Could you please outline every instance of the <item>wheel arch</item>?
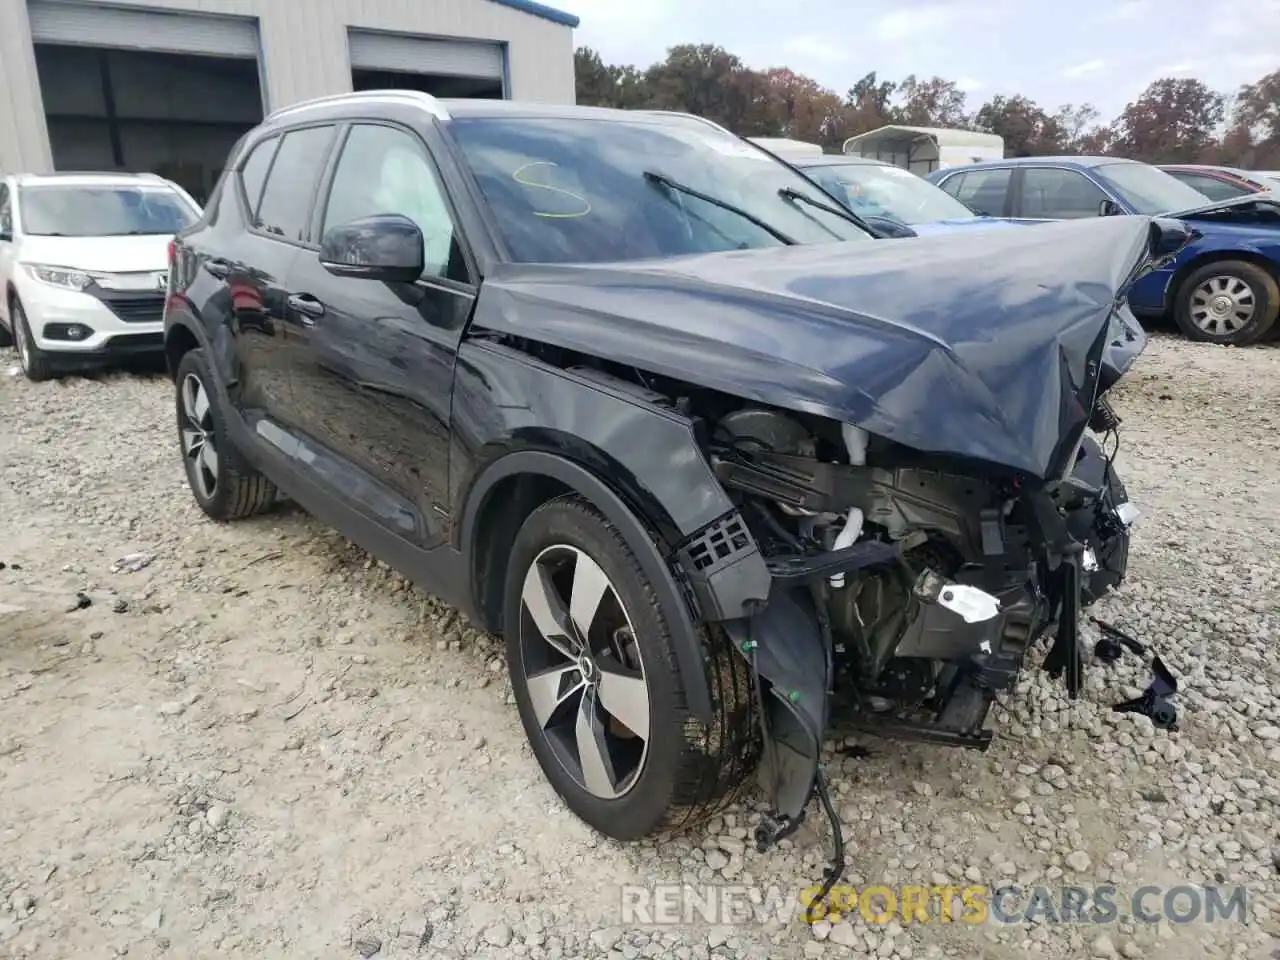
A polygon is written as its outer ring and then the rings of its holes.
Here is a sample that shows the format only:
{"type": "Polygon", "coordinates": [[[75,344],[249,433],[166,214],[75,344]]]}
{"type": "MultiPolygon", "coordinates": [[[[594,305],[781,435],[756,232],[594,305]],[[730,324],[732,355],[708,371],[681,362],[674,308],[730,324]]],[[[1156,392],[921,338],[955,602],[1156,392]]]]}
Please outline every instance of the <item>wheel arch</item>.
{"type": "Polygon", "coordinates": [[[1179,264],[1175,269],[1166,288],[1165,299],[1165,311],[1174,311],[1177,307],[1177,298],[1188,278],[1196,271],[1207,265],[1218,262],[1239,261],[1246,262],[1261,269],[1280,287],[1280,270],[1275,261],[1261,252],[1247,249],[1233,249],[1215,248],[1200,252],[1183,264],[1179,264]]]}
{"type": "Polygon", "coordinates": [[[163,345],[166,368],[170,379],[176,381],[178,367],[185,354],[201,346],[201,342],[191,327],[183,321],[178,321],[171,324],[165,332],[163,345]]]}
{"type": "Polygon", "coordinates": [[[522,449],[505,454],[487,465],[471,485],[456,533],[467,565],[472,608],[487,631],[502,634],[506,559],[519,529],[532,510],[556,497],[575,494],[588,501],[618,529],[656,591],[669,617],[678,659],[691,712],[704,723],[712,723],[713,713],[701,637],[694,623],[691,597],[678,581],[660,547],[664,539],[657,528],[671,521],[646,515],[646,509],[662,508],[637,502],[636,493],[621,491],[581,462],[545,449],[522,449]]]}

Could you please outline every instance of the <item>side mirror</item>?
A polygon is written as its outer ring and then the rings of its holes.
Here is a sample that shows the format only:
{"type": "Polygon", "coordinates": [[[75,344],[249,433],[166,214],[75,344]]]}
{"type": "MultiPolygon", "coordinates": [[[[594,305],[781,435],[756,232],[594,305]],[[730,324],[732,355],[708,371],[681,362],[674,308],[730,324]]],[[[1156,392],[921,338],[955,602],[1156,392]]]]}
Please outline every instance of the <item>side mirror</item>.
{"type": "Polygon", "coordinates": [[[1112,199],[1106,198],[1100,202],[1099,209],[1099,215],[1103,217],[1123,215],[1123,210],[1112,199]]]}
{"type": "Polygon", "coordinates": [[[1153,257],[1159,259],[1171,257],[1177,253],[1189,242],[1197,238],[1198,233],[1183,221],[1167,218],[1153,218],[1150,225],[1150,244],[1153,257]]]}
{"type": "Polygon", "coordinates": [[[865,216],[861,218],[871,227],[880,234],[882,238],[906,238],[917,237],[918,233],[905,223],[894,218],[883,216],[865,216]]]}
{"type": "Polygon", "coordinates": [[[330,273],[339,277],[380,281],[410,283],[419,279],[424,271],[424,236],[415,222],[401,215],[389,214],[362,218],[330,228],[321,239],[320,264],[330,273]]]}

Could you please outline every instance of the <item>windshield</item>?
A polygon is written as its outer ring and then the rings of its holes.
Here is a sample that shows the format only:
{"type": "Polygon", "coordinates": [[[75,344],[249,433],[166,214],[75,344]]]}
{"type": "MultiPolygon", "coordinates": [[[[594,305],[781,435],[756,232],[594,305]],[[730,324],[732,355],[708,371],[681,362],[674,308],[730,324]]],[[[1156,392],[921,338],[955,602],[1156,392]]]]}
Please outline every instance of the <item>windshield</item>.
{"type": "Polygon", "coordinates": [[[1166,172],[1155,167],[1140,163],[1113,163],[1094,167],[1094,173],[1110,185],[1139,215],[1154,215],[1179,211],[1210,204],[1210,198],[1166,172]]]}
{"type": "Polygon", "coordinates": [[[450,128],[479,184],[514,261],[529,263],[564,263],[624,261],[783,245],[788,240],[801,244],[873,239],[851,221],[779,195],[787,187],[830,204],[811,183],[755,147],[701,123],[639,118],[635,120],[464,118],[451,121],[450,128]]]}
{"type": "Polygon", "coordinates": [[[93,237],[131,235],[163,235],[176,233],[192,224],[200,215],[184,198],[171,189],[162,187],[83,186],[41,185],[21,187],[19,195],[19,213],[24,234],[37,236],[93,237]]]}
{"type": "Polygon", "coordinates": [[[846,163],[808,167],[805,172],[859,216],[889,217],[909,225],[921,224],[946,220],[971,219],[977,215],[958,200],[906,169],[886,165],[846,163]]]}

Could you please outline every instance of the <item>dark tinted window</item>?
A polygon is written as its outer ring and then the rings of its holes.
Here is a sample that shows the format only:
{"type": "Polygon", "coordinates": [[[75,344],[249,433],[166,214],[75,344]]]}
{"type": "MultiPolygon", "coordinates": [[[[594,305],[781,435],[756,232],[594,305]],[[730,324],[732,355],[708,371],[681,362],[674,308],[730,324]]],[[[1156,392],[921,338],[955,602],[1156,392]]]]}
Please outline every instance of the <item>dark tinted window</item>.
{"type": "Polygon", "coordinates": [[[1072,170],[1045,168],[1029,168],[1025,170],[1022,188],[1021,216],[1038,219],[1070,219],[1100,216],[1100,206],[1107,195],[1083,174],[1072,170]]]}
{"type": "Polygon", "coordinates": [[[1007,194],[1013,172],[1011,168],[966,171],[948,178],[942,186],[944,190],[978,213],[994,217],[1004,216],[1007,194]]]}
{"type": "Polygon", "coordinates": [[[828,206],[832,203],[809,180],[747,142],[701,122],[637,116],[633,119],[457,119],[449,126],[475,176],[513,258],[521,262],[591,262],[622,261],[782,245],[786,238],[800,244],[873,239],[850,220],[780,194],[784,188],[828,206]]]}
{"type": "Polygon", "coordinates": [[[271,161],[280,138],[272,137],[256,146],[251,152],[240,168],[240,177],[249,211],[256,214],[258,205],[271,161]]]}
{"type": "Polygon", "coordinates": [[[173,234],[188,227],[198,219],[200,212],[185,198],[169,187],[148,184],[144,186],[72,186],[42,184],[37,186],[23,186],[19,188],[20,216],[24,235],[78,237],[173,234]]]}
{"type": "Polygon", "coordinates": [[[413,220],[423,232],[425,275],[467,282],[468,278],[444,192],[433,164],[423,145],[407,131],[380,125],[358,125],[353,127],[344,145],[334,176],[323,221],[323,230],[354,220],[381,214],[398,214],[413,220]]]}
{"type": "Polygon", "coordinates": [[[330,125],[293,131],[284,136],[271,169],[257,214],[256,226],[265,231],[293,241],[307,241],[309,224],[319,177],[334,130],[330,125]]]}
{"type": "Polygon", "coordinates": [[[1211,200],[1227,200],[1254,192],[1248,188],[1233,182],[1201,174],[1172,170],[1167,172],[1172,176],[1203,194],[1211,200]]]}

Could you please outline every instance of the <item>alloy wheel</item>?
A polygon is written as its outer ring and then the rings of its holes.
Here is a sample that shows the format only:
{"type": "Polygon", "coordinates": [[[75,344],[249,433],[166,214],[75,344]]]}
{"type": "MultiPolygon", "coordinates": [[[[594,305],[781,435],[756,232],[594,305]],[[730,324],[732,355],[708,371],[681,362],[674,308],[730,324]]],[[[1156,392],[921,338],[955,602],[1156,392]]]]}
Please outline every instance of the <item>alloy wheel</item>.
{"type": "Polygon", "coordinates": [[[1216,336],[1225,336],[1245,328],[1253,319],[1257,305],[1254,291],[1248,283],[1239,277],[1230,275],[1221,275],[1208,278],[1192,292],[1189,313],[1193,323],[1204,332],[1216,336]]]}
{"type": "Polygon", "coordinates": [[[651,731],[650,700],[644,667],[630,619],[618,594],[599,564],[579,548],[556,544],[541,551],[529,568],[522,587],[520,638],[521,662],[529,698],[541,734],[566,773],[587,793],[611,801],[625,795],[636,783],[644,768],[651,731]]]}
{"type": "Polygon", "coordinates": [[[195,374],[187,374],[183,381],[180,393],[182,406],[183,420],[180,428],[182,447],[189,475],[201,498],[207,501],[213,498],[217,490],[218,460],[212,411],[207,389],[195,374]]]}

